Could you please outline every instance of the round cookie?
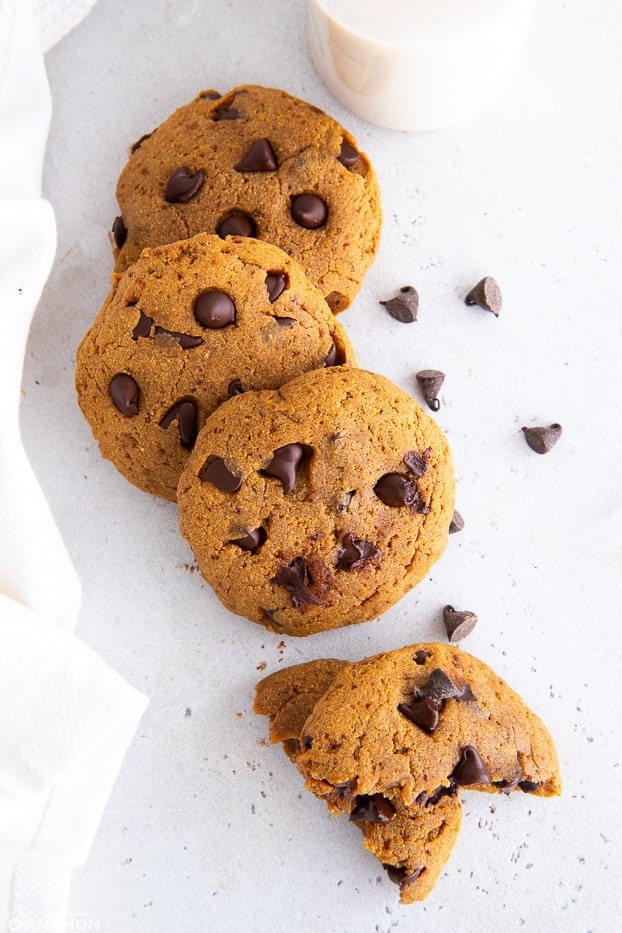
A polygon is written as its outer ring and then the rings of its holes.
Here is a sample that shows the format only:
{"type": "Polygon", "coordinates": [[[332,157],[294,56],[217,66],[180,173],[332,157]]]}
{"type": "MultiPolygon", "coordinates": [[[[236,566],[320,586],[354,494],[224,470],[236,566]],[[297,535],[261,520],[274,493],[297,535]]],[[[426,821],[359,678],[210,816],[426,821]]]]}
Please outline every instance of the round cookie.
{"type": "Polygon", "coordinates": [[[201,571],[226,607],[281,634],[304,635],[376,617],[421,580],[444,550],[453,511],[454,483],[451,456],[443,433],[411,396],[382,376],[358,369],[336,367],[303,374],[274,391],[250,393],[229,400],[209,417],[179,482],[178,493],[181,530],[193,549],[201,571]]]}
{"type": "Polygon", "coordinates": [[[280,90],[249,85],[236,88],[223,96],[207,91],[173,113],[164,123],[133,146],[116,188],[121,214],[113,224],[117,269],[122,270],[137,259],[143,248],[171,242],[202,232],[247,235],[276,244],[301,263],[335,313],[350,305],[377,250],[382,222],[378,182],[367,157],[357,149],[356,140],[335,121],[317,108],[280,90]]]}
{"type": "Polygon", "coordinates": [[[201,427],[214,409],[234,393],[275,386],[309,369],[354,362],[354,355],[345,332],[299,265],[275,246],[252,239],[201,234],[191,239],[144,251],[142,257],[119,277],[78,351],[75,383],[81,408],[92,429],[104,457],[109,458],[129,481],[149,493],[175,500],[178,479],[201,427]]]}

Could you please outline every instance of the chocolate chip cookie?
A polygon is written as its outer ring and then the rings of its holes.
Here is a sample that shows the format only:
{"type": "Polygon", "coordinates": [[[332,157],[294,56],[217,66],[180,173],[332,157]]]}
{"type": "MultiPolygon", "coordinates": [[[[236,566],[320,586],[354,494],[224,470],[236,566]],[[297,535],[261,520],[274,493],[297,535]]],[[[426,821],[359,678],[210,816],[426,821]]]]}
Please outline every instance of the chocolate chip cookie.
{"type": "Polygon", "coordinates": [[[370,162],[347,131],[319,109],[280,90],[246,84],[222,96],[206,91],[171,115],[163,124],[135,144],[118,181],[117,197],[121,212],[112,225],[117,267],[120,271],[136,260],[144,247],[169,243],[204,231],[225,235],[251,236],[276,244],[301,263],[335,313],[349,306],[378,248],[381,214],[378,183],[370,162]]]}
{"type": "Polygon", "coordinates": [[[208,418],[180,479],[178,494],[181,532],[192,546],[202,573],[227,608],[278,633],[302,635],[375,618],[423,578],[444,550],[454,506],[454,479],[450,452],[443,433],[412,397],[381,375],[348,367],[334,367],[296,377],[276,391],[249,393],[230,399],[208,418]]]}
{"type": "Polygon", "coordinates": [[[248,238],[202,234],[190,239],[145,251],[140,259],[119,277],[77,353],[76,385],[79,403],[104,456],[112,461],[128,480],[147,492],[175,500],[178,478],[207,415],[230,396],[256,389],[274,387],[309,369],[354,362],[354,355],[345,332],[299,265],[276,246],[248,238]]]}
{"type": "Polygon", "coordinates": [[[547,729],[516,692],[481,661],[455,647],[434,643],[413,645],[355,663],[321,660],[278,671],[257,684],[254,711],[269,716],[271,741],[280,741],[305,778],[308,789],[324,800],[334,814],[345,813],[363,829],[365,846],[380,859],[392,881],[398,883],[404,904],[426,898],[450,854],[460,826],[459,790],[467,789],[508,794],[517,790],[537,796],[559,795],[561,787],[556,750],[547,729]]]}

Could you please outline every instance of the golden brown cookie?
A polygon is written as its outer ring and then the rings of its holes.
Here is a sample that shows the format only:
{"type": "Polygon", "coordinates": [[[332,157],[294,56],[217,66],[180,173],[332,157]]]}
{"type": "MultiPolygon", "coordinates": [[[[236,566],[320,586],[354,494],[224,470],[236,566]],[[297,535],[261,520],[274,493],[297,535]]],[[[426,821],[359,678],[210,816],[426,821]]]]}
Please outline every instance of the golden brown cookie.
{"type": "Polygon", "coordinates": [[[450,853],[460,825],[459,789],[509,793],[518,790],[538,796],[557,795],[562,791],[556,751],[548,729],[515,692],[483,662],[455,647],[435,643],[417,644],[355,663],[317,662],[279,671],[258,684],[254,711],[271,716],[271,741],[282,741],[312,791],[336,814],[344,812],[363,829],[366,847],[381,860],[391,879],[399,885],[401,899],[405,904],[427,897],[450,853]]]}
{"type": "Polygon", "coordinates": [[[280,633],[303,635],[376,617],[421,580],[444,550],[454,506],[454,483],[451,456],[442,431],[409,395],[382,376],[359,369],[334,367],[296,377],[276,391],[249,393],[229,400],[208,418],[180,480],[178,491],[181,530],[193,549],[201,571],[227,608],[280,633]]]}
{"type": "Polygon", "coordinates": [[[132,147],[130,158],[118,181],[117,197],[121,212],[112,227],[119,271],[137,259],[143,248],[171,242],[202,232],[253,236],[278,245],[302,264],[310,279],[318,286],[333,311],[339,312],[350,304],[377,250],[382,220],[377,179],[366,156],[358,151],[355,139],[339,124],[317,108],[280,90],[250,85],[238,87],[222,97],[206,91],[171,115],[163,124],[132,147]]]}
{"type": "Polygon", "coordinates": [[[145,250],[141,258],[120,277],[78,350],[76,380],[79,403],[104,456],[112,461],[126,478],[144,491],[175,500],[177,481],[198,433],[211,411],[233,394],[276,386],[309,369],[354,362],[354,355],[345,332],[299,265],[275,246],[252,239],[202,234],[171,245],[145,250]]]}

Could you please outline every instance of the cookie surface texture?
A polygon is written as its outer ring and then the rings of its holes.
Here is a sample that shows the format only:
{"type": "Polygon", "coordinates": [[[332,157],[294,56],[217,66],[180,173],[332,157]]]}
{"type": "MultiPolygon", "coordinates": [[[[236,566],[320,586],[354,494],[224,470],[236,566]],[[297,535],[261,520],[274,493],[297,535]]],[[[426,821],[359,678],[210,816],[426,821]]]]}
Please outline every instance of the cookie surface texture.
{"type": "Polygon", "coordinates": [[[382,222],[378,182],[368,158],[357,149],[356,141],[342,126],[317,108],[278,89],[249,85],[238,87],[216,100],[213,94],[200,96],[174,113],[150,135],[135,146],[117,184],[117,198],[121,213],[113,228],[118,271],[135,261],[143,248],[172,242],[205,231],[209,233],[250,235],[279,246],[302,264],[310,279],[316,284],[335,313],[350,305],[377,250],[382,222]]]}
{"type": "Polygon", "coordinates": [[[278,385],[311,368],[355,362],[348,338],[321,296],[298,264],[275,246],[247,238],[222,238],[202,233],[193,238],[146,251],[118,280],[77,352],[76,384],[79,404],[104,454],[130,482],[147,492],[174,500],[179,476],[203,424],[214,408],[234,394],[278,385]]]}
{"type": "Polygon", "coordinates": [[[276,390],[242,395],[229,400],[209,417],[182,475],[178,491],[181,531],[192,546],[202,574],[228,609],[280,633],[302,635],[375,618],[423,578],[444,549],[453,512],[454,484],[451,456],[443,433],[410,396],[381,375],[345,366],[308,372],[276,390]]]}
{"type": "Polygon", "coordinates": [[[255,712],[270,716],[270,740],[280,741],[305,778],[307,787],[325,802],[335,814],[345,813],[363,829],[365,847],[380,859],[392,880],[399,885],[401,901],[408,904],[428,896],[450,854],[460,828],[460,792],[470,789],[500,793],[520,791],[539,796],[554,796],[562,791],[556,749],[546,727],[513,689],[481,661],[455,647],[434,643],[415,645],[338,667],[338,661],[318,661],[279,671],[260,682],[256,687],[255,712]]]}

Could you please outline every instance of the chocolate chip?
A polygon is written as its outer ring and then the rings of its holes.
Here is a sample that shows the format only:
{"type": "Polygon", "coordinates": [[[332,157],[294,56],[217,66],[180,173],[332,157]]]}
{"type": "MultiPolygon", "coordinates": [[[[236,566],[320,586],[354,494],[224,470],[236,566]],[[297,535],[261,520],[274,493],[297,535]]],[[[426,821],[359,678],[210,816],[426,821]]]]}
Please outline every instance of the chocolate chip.
{"type": "Polygon", "coordinates": [[[291,443],[278,448],[274,450],[272,458],[265,468],[261,472],[265,475],[279,479],[282,483],[284,495],[290,493],[295,485],[297,468],[301,461],[305,455],[305,449],[303,445],[298,443],[291,443]]]}
{"type": "Polygon", "coordinates": [[[353,145],[349,141],[344,138],[341,143],[340,152],[336,159],[344,166],[349,169],[353,166],[359,157],[359,153],[353,145]]]}
{"type": "Polygon", "coordinates": [[[390,880],[401,888],[403,888],[414,882],[425,871],[425,867],[419,868],[411,872],[402,867],[398,867],[383,863],[383,868],[385,869],[390,880]]]}
{"type": "Polygon", "coordinates": [[[423,370],[416,373],[416,378],[421,390],[423,396],[429,408],[434,411],[438,411],[440,407],[440,402],[438,398],[438,394],[445,378],[444,372],[435,370],[423,370]]]}
{"type": "Polygon", "coordinates": [[[524,792],[529,793],[533,793],[537,791],[541,783],[528,780],[522,780],[518,782],[518,787],[524,792]]]}
{"type": "Polygon", "coordinates": [[[476,701],[476,698],[468,684],[465,684],[457,693],[454,698],[458,701],[476,701]]]}
{"type": "Polygon", "coordinates": [[[259,550],[261,546],[267,539],[267,534],[264,528],[261,526],[251,531],[246,535],[240,538],[232,539],[230,543],[234,544],[243,550],[253,553],[259,550]]]}
{"type": "Polygon", "coordinates": [[[351,534],[347,534],[343,537],[341,546],[338,553],[338,558],[336,566],[338,570],[355,570],[361,568],[371,561],[380,556],[381,551],[369,542],[356,538],[351,534]]]}
{"type": "Polygon", "coordinates": [[[326,223],[328,215],[328,207],[324,200],[317,195],[313,194],[299,194],[301,195],[292,196],[290,209],[293,220],[300,226],[306,229],[316,229],[322,226],[326,223]]]}
{"type": "Polygon", "coordinates": [[[273,315],[273,319],[278,327],[285,327],[298,324],[297,319],[287,316],[283,316],[273,315]]]}
{"type": "Polygon", "coordinates": [[[164,429],[168,428],[171,423],[176,419],[178,422],[179,435],[181,446],[190,450],[194,445],[198,432],[198,408],[194,401],[186,399],[182,399],[173,404],[160,420],[159,426],[164,429]]]}
{"type": "Polygon", "coordinates": [[[119,411],[126,416],[133,416],[138,414],[140,390],[136,380],[128,374],[124,373],[118,373],[113,378],[110,383],[109,389],[112,400],[119,411]]]}
{"type": "Polygon", "coordinates": [[[451,534],[459,532],[464,529],[465,524],[463,518],[460,513],[456,510],[454,510],[452,518],[449,527],[448,533],[451,534]]]}
{"type": "Polygon", "coordinates": [[[265,282],[268,294],[269,302],[274,303],[289,285],[289,280],[286,273],[278,270],[272,270],[267,272],[265,282]]]}
{"type": "Polygon", "coordinates": [[[473,746],[468,745],[463,748],[461,758],[453,770],[452,777],[462,786],[469,786],[474,784],[489,783],[490,779],[486,769],[478,752],[473,746]]]}
{"type": "Polygon", "coordinates": [[[134,142],[130,148],[130,153],[132,156],[135,152],[139,150],[143,143],[154,134],[151,132],[142,135],[136,142],[134,142]]]}
{"type": "Polygon", "coordinates": [[[141,309],[139,319],[132,332],[132,337],[135,341],[140,337],[150,337],[155,331],[153,319],[146,315],[141,309]]]}
{"type": "Polygon", "coordinates": [[[257,232],[255,223],[252,218],[245,214],[238,212],[232,212],[221,219],[218,224],[216,230],[217,234],[222,238],[229,236],[255,237],[257,232]]]}
{"type": "Polygon", "coordinates": [[[301,745],[304,750],[310,750],[313,744],[313,740],[311,736],[307,735],[303,735],[301,739],[301,745]]]}
{"type": "Polygon", "coordinates": [[[201,92],[198,96],[203,99],[214,100],[218,100],[223,96],[217,90],[213,89],[208,89],[201,92]]]}
{"type": "Polygon", "coordinates": [[[360,795],[355,798],[353,808],[349,816],[350,821],[355,822],[366,822],[382,824],[386,824],[390,822],[395,815],[395,809],[391,802],[380,793],[372,795],[360,795]]]}
{"type": "Polygon", "coordinates": [[[398,711],[406,718],[425,732],[430,734],[437,728],[439,720],[440,702],[433,697],[423,696],[406,703],[399,703],[397,707],[398,711]]]}
{"type": "Polygon", "coordinates": [[[338,797],[342,800],[346,800],[352,797],[353,793],[356,789],[359,780],[355,777],[345,782],[338,783],[333,787],[338,797]]]}
{"type": "Polygon", "coordinates": [[[301,557],[297,557],[290,564],[280,567],[272,581],[285,588],[289,595],[294,608],[299,608],[303,602],[320,606],[320,601],[310,592],[309,586],[312,582],[308,567],[301,557]]]}
{"type": "Polygon", "coordinates": [[[223,120],[235,120],[241,117],[240,111],[234,108],[224,107],[215,108],[213,112],[213,120],[216,122],[223,120]]]}
{"type": "Polygon", "coordinates": [[[337,365],[338,354],[336,345],[333,343],[327,355],[323,358],[322,362],[325,367],[329,367],[337,365]]]}
{"type": "Polygon", "coordinates": [[[416,485],[407,475],[395,472],[384,474],[374,486],[374,494],[386,505],[392,507],[408,506],[411,510],[424,514],[430,511],[424,505],[416,485]]]}
{"type": "Polygon", "coordinates": [[[468,636],[474,629],[478,621],[477,615],[470,611],[460,611],[456,610],[450,605],[446,605],[443,610],[443,619],[447,634],[450,642],[456,642],[461,640],[468,636]]]}
{"type": "Polygon", "coordinates": [[[411,323],[417,320],[419,301],[418,291],[412,286],[405,286],[400,289],[399,294],[388,300],[380,301],[380,304],[384,306],[391,317],[403,323],[411,323]]]}
{"type": "Polygon", "coordinates": [[[231,398],[237,395],[243,394],[244,390],[241,381],[238,379],[234,379],[229,383],[228,388],[228,397],[231,398]]]}
{"type": "Polygon", "coordinates": [[[336,507],[336,511],[340,513],[344,513],[349,510],[349,506],[355,493],[355,490],[352,490],[345,493],[343,501],[338,503],[336,507]]]}
{"type": "Polygon", "coordinates": [[[530,448],[539,454],[544,454],[550,451],[560,438],[562,433],[562,425],[555,423],[547,427],[524,427],[521,429],[530,448]]]}
{"type": "Polygon", "coordinates": [[[200,294],[194,302],[193,311],[196,321],[202,326],[208,329],[221,329],[236,322],[236,307],[230,296],[225,292],[219,289],[211,288],[200,294]]]}
{"type": "Polygon", "coordinates": [[[182,349],[188,349],[197,347],[203,343],[203,338],[196,336],[178,332],[172,331],[155,324],[152,318],[140,310],[140,316],[138,321],[132,332],[133,339],[163,336],[176,340],[182,349]]]}
{"type": "Polygon", "coordinates": [[[470,306],[477,305],[486,310],[491,312],[498,318],[502,305],[502,296],[500,287],[494,278],[490,276],[487,276],[482,279],[469,292],[465,298],[465,304],[470,306]]]}
{"type": "Polygon", "coordinates": [[[423,665],[428,657],[431,657],[431,652],[424,649],[419,649],[414,654],[413,658],[418,665],[423,665]]]}
{"type": "Polygon", "coordinates": [[[421,805],[432,806],[436,805],[443,797],[455,797],[457,794],[457,782],[451,777],[448,785],[439,785],[432,794],[428,796],[423,792],[416,798],[416,802],[421,805]]]}
{"type": "Polygon", "coordinates": [[[428,467],[428,462],[432,452],[430,447],[421,453],[417,451],[410,451],[405,454],[403,458],[403,462],[411,473],[420,478],[424,475],[428,467]]]}
{"type": "Polygon", "coordinates": [[[165,188],[165,200],[170,203],[184,203],[189,201],[197,194],[204,182],[204,175],[202,171],[194,173],[184,166],[177,169],[172,173],[167,182],[165,188]]]}
{"type": "Polygon", "coordinates": [[[511,780],[504,779],[496,781],[491,782],[493,786],[499,788],[503,793],[507,795],[511,793],[518,785],[519,781],[518,777],[511,780]]]}
{"type": "Polygon", "coordinates": [[[225,464],[224,460],[219,457],[214,457],[209,459],[205,462],[198,475],[200,480],[210,482],[223,492],[235,492],[242,486],[242,475],[238,476],[231,472],[225,464]]]}
{"type": "Polygon", "coordinates": [[[245,157],[234,167],[237,172],[243,173],[266,172],[275,171],[278,167],[278,162],[270,141],[266,138],[260,138],[253,142],[245,157]]]}
{"type": "Polygon", "coordinates": [[[438,701],[456,697],[459,691],[457,687],[448,675],[440,668],[435,668],[430,673],[429,678],[424,690],[424,695],[438,701]]]}
{"type": "Polygon", "coordinates": [[[122,217],[117,215],[114,220],[112,226],[112,233],[115,244],[118,249],[122,248],[126,240],[128,232],[122,217]]]}

